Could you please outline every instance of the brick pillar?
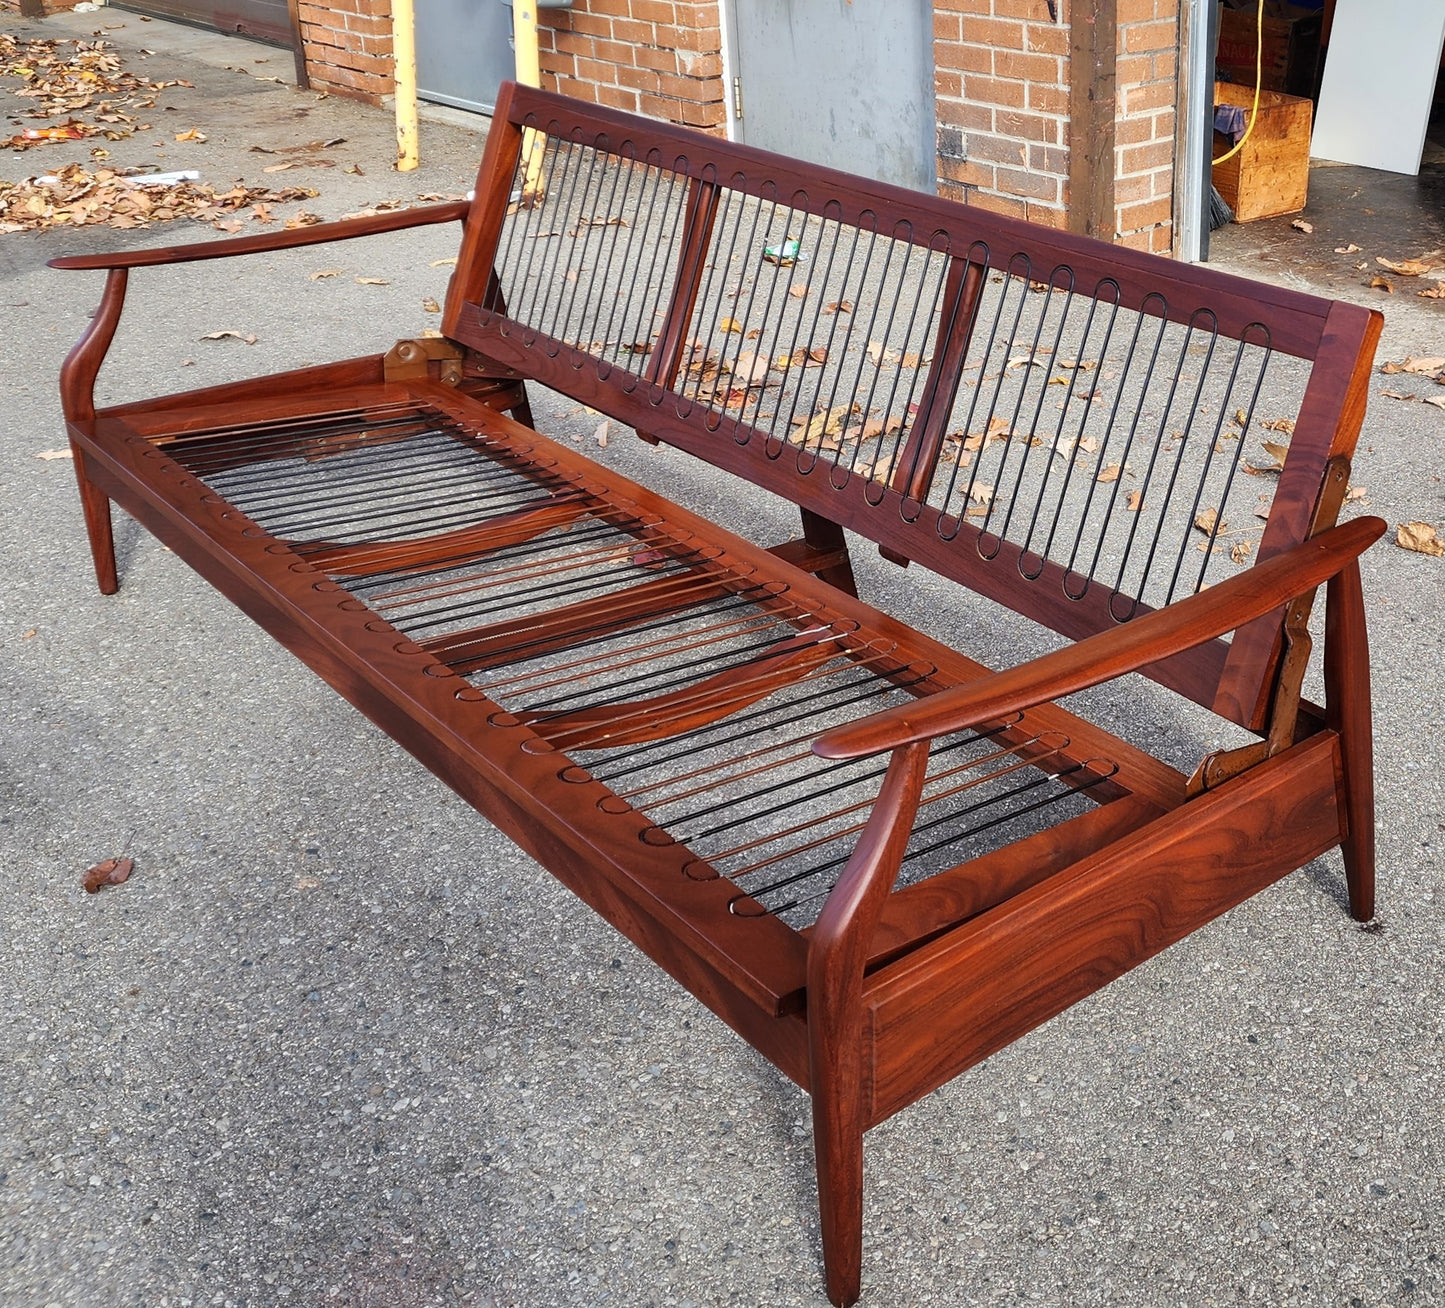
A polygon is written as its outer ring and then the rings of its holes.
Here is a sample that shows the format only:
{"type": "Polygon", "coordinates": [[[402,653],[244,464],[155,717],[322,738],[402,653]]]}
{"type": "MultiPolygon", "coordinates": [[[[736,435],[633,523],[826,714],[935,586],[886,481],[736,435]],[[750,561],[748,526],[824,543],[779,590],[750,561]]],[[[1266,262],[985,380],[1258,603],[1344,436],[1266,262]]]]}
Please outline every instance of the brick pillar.
{"type": "Polygon", "coordinates": [[[1178,0],[1118,0],[1119,45],[1117,79],[1115,200],[1117,241],[1129,247],[1168,253],[1173,242],[1172,213],[1179,28],[1178,0]]]}
{"type": "Polygon", "coordinates": [[[299,14],[307,70],[313,90],[344,94],[376,105],[394,89],[390,0],[330,0],[327,4],[301,0],[299,14]]]}
{"type": "Polygon", "coordinates": [[[571,9],[539,10],[539,39],[544,86],[588,101],[725,134],[726,112],[722,68],[722,34],[718,0],[576,0],[571,9]]]}
{"type": "MultiPolygon", "coordinates": [[[[1070,0],[1054,0],[1055,18],[1050,18],[1048,0],[934,0],[934,47],[939,193],[1001,212],[1058,227],[1065,224],[1068,203],[1070,50],[1070,0]]],[[[1171,248],[1174,125],[1179,39],[1178,0],[1117,0],[1115,240],[1133,247],[1165,252],[1171,248]]]]}

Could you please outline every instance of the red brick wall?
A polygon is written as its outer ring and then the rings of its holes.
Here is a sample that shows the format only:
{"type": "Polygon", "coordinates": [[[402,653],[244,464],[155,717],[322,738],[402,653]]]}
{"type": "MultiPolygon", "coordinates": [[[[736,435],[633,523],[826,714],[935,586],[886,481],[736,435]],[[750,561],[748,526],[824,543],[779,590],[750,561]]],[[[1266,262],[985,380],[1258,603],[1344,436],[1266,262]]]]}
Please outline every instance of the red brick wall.
{"type": "MultiPolygon", "coordinates": [[[[934,46],[939,192],[987,208],[1055,226],[1065,224],[1068,203],[1070,58],[1069,39],[1070,0],[1056,0],[1057,21],[1050,20],[1045,0],[934,0],[934,46]]],[[[1179,0],[1118,0],[1115,191],[1116,239],[1126,245],[1166,252],[1170,249],[1179,0]]]]}
{"type": "Polygon", "coordinates": [[[581,99],[723,134],[727,118],[722,70],[722,32],[717,0],[577,0],[571,9],[538,10],[543,85],[581,99]]]}
{"type": "Polygon", "coordinates": [[[349,95],[376,104],[393,91],[393,68],[390,0],[330,0],[325,4],[300,0],[299,15],[308,73],[313,89],[349,95]]]}

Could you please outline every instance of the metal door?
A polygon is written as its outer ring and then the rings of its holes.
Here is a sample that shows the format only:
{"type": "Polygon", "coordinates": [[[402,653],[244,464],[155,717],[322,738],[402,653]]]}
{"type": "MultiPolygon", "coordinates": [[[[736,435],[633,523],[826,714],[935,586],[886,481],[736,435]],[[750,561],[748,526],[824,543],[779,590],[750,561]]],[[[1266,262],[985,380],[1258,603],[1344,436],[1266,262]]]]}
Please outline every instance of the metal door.
{"type": "Polygon", "coordinates": [[[419,96],[423,99],[473,111],[491,113],[500,81],[513,75],[514,59],[510,41],[510,8],[498,0],[423,0],[415,5],[415,34],[419,96]]]}
{"type": "Polygon", "coordinates": [[[932,5],[924,0],[732,0],[734,66],[742,113],[735,125],[738,138],[750,144],[930,192],[935,189],[936,160],[932,41],[932,5]]]}

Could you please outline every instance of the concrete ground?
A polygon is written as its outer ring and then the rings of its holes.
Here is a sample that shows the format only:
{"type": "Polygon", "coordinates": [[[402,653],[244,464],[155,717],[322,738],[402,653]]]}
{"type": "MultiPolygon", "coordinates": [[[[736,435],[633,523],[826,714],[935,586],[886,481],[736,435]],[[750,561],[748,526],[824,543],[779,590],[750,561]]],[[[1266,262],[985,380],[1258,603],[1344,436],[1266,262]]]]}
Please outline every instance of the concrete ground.
{"type": "MultiPolygon", "coordinates": [[[[55,374],[99,295],[99,275],[48,272],[44,259],[81,248],[171,244],[211,233],[176,223],[147,230],[0,236],[6,331],[0,381],[0,1204],[0,1302],[8,1308],[221,1305],[822,1305],[807,1099],[133,523],[120,522],[121,593],[95,592],[68,460],[38,457],[64,445],[55,374]],[[91,898],[80,889],[86,867],[120,853],[136,860],[132,880],[91,898]]],[[[1295,874],[869,1134],[865,1304],[1406,1305],[1445,1303],[1445,911],[1442,647],[1445,564],[1385,541],[1363,561],[1375,642],[1382,916],[1365,932],[1345,916],[1337,856],[1295,874]]],[[[112,400],[376,349],[435,320],[422,301],[443,292],[455,231],[431,230],[246,262],[139,275],[101,395],[112,400]],[[259,338],[200,341],[221,328],[259,338]]],[[[226,69],[254,57],[288,77],[286,56],[107,11],[4,30],[107,36],[152,76],[195,81],[163,93],[151,132],[114,145],[115,161],[199,167],[210,181],[309,182],[322,192],[305,206],[329,218],[387,199],[466,190],[481,140],[463,126],[427,124],[420,173],[396,175],[387,115],[226,69]],[[273,147],[340,137],[332,167],[263,174],[273,147]],[[207,143],[173,141],[197,126],[207,143]]],[[[1378,393],[1437,394],[1432,381],[1376,376],[1355,481],[1389,520],[1444,520],[1445,411],[1378,393]]],[[[907,580],[862,549],[863,590],[979,651],[977,607],[912,568],[907,580]]],[[[1129,734],[1170,737],[1183,755],[1208,749],[1210,725],[1146,686],[1099,691],[1092,706],[1129,734]]],[[[699,503],[721,496],[716,474],[616,438],[602,457],[699,503]]],[[[1445,354],[1445,333],[1431,304],[1392,303],[1383,358],[1445,354]]],[[[83,142],[6,159],[11,180],[87,154],[83,142]]],[[[1028,655],[1022,624],[1005,622],[981,652],[999,663],[1028,655]]],[[[770,539],[793,524],[747,498],[729,516],[770,539]]],[[[596,422],[544,395],[540,425],[565,435],[596,422]]]]}

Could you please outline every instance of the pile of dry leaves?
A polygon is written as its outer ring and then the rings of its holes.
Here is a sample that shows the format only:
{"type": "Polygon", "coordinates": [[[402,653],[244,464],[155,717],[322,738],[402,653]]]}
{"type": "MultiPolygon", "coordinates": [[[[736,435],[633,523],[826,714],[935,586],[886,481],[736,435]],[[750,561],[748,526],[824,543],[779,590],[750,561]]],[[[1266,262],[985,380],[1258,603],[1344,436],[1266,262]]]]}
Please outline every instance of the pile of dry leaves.
{"type": "Polygon", "coordinates": [[[150,125],[137,122],[140,113],[154,106],[157,95],[168,86],[191,86],[185,81],[155,81],[122,68],[119,60],[105,41],[20,40],[9,34],[0,32],[0,77],[20,78],[22,84],[6,88],[12,96],[35,101],[35,106],[25,116],[37,119],[64,118],[60,124],[24,130],[3,143],[19,151],[52,141],[81,139],[99,134],[116,141],[150,125]]]}
{"type": "MultiPolygon", "coordinates": [[[[316,197],[317,191],[305,187],[255,188],[238,183],[223,193],[208,185],[187,181],[160,186],[145,185],[145,177],[126,178],[107,168],[92,173],[73,163],[48,176],[16,183],[0,181],[0,233],[46,229],[57,226],[106,225],[122,229],[147,227],[154,223],[185,217],[231,232],[240,231],[247,207],[253,220],[268,223],[274,221],[268,206],[316,197]]],[[[291,228],[314,224],[319,218],[303,211],[284,221],[291,228]]]]}

